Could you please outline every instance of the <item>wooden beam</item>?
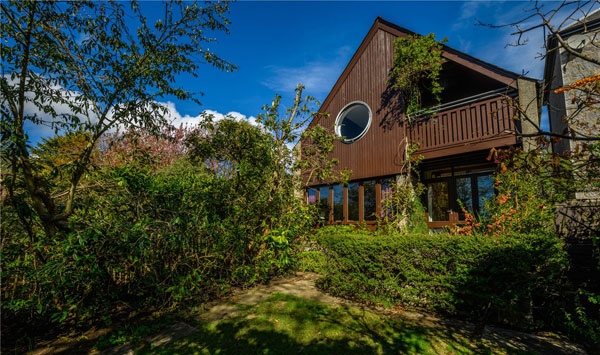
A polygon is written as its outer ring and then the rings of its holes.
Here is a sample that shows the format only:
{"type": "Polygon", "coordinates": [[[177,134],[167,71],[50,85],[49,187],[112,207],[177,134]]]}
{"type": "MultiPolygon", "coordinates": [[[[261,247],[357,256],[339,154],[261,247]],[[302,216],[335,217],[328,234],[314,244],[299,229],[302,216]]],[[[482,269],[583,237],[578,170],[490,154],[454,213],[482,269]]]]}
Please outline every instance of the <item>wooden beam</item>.
{"type": "Polygon", "coordinates": [[[343,187],[343,219],[346,224],[348,221],[348,187],[347,185],[343,187]]]}
{"type": "Polygon", "coordinates": [[[359,185],[358,197],[359,211],[359,222],[363,222],[364,220],[364,187],[362,181],[359,185]]]}

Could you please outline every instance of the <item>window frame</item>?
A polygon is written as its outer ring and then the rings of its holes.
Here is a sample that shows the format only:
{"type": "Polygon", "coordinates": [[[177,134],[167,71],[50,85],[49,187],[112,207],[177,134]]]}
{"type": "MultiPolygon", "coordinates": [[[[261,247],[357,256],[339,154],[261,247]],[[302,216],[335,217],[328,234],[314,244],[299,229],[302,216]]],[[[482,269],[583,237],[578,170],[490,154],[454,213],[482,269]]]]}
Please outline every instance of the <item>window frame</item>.
{"type": "Polygon", "coordinates": [[[356,105],[362,105],[366,107],[368,111],[369,115],[368,121],[366,126],[360,134],[355,137],[350,139],[345,137],[341,140],[343,143],[350,144],[355,142],[359,140],[366,135],[370,128],[372,122],[373,116],[372,110],[368,104],[363,101],[357,100],[349,103],[344,106],[339,112],[335,120],[334,129],[336,136],[342,139],[341,130],[341,122],[344,117],[343,117],[347,110],[356,105]]]}
{"type": "MultiPolygon", "coordinates": [[[[426,186],[431,183],[447,181],[448,185],[448,190],[449,210],[460,215],[460,207],[457,201],[456,178],[470,178],[471,184],[471,196],[473,209],[472,213],[479,216],[481,211],[481,206],[479,204],[479,192],[477,178],[481,176],[493,176],[493,170],[469,173],[457,175],[454,173],[454,169],[452,169],[452,175],[438,178],[431,178],[423,180],[423,184],[426,186]]],[[[427,188],[422,197],[422,202],[428,213],[427,188]]],[[[494,185],[494,195],[497,191],[494,185]]],[[[439,223],[443,221],[435,221],[439,223]]],[[[465,221],[460,219],[459,219],[459,221],[465,221]]],[[[448,222],[450,219],[448,216],[448,222]]]]}

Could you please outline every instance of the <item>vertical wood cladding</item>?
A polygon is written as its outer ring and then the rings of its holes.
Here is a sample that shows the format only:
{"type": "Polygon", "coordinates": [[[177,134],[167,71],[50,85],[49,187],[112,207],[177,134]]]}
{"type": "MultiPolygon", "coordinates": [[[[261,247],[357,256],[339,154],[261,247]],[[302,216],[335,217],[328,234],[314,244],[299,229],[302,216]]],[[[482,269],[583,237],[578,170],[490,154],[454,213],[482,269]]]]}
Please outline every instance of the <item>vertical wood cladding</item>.
{"type": "MultiPolygon", "coordinates": [[[[397,174],[401,173],[404,147],[408,138],[414,143],[420,143],[419,153],[426,159],[430,159],[496,147],[517,144],[516,136],[507,131],[515,128],[512,118],[514,111],[500,96],[483,98],[476,102],[472,102],[437,113],[428,119],[419,120],[411,129],[404,123],[404,110],[399,104],[399,95],[389,88],[388,83],[389,72],[393,65],[394,53],[394,42],[397,37],[410,35],[411,32],[378,18],[361,45],[340,77],[320,109],[330,114],[329,118],[321,120],[317,123],[333,132],[335,121],[342,108],[353,101],[362,101],[368,105],[372,113],[372,121],[369,129],[361,138],[351,143],[335,142],[335,149],[329,156],[338,160],[340,169],[347,168],[353,172],[351,180],[367,179],[397,174]]],[[[484,76],[489,79],[516,90],[516,75],[445,46],[442,54],[443,58],[484,76]]]]}
{"type": "MultiPolygon", "coordinates": [[[[330,113],[330,118],[319,121],[322,126],[332,131],[337,116],[342,108],[347,104],[353,101],[363,101],[370,107],[372,114],[371,126],[364,136],[354,143],[347,144],[342,142],[336,142],[334,151],[330,157],[338,159],[342,168],[346,167],[353,171],[352,180],[399,173],[401,168],[401,158],[398,154],[398,149],[404,138],[403,128],[396,123],[391,128],[383,122],[386,112],[390,114],[389,109],[383,108],[382,95],[386,90],[389,71],[393,64],[394,50],[393,44],[396,36],[380,29],[374,35],[335,95],[322,107],[320,111],[330,113]]],[[[398,120],[403,117],[393,117],[398,120]]]]}

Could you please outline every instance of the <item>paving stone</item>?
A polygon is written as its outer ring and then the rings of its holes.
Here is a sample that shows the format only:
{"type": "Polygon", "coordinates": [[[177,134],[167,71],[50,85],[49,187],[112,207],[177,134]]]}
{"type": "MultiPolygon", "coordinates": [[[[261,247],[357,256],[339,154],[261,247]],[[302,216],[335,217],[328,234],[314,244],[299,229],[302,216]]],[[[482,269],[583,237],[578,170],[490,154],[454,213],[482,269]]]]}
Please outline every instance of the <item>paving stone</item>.
{"type": "Polygon", "coordinates": [[[151,346],[156,347],[162,346],[171,342],[198,332],[198,329],[186,323],[182,322],[179,322],[160,333],[150,338],[146,338],[145,341],[151,344],[151,346]]]}

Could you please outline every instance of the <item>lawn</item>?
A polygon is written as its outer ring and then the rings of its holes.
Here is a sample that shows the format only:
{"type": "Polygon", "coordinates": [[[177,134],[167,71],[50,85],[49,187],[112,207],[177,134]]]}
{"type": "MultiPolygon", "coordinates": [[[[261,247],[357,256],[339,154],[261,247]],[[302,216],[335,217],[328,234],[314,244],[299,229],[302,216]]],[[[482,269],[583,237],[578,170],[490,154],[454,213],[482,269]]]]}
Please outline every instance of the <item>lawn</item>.
{"type": "Polygon", "coordinates": [[[473,339],[467,334],[421,327],[396,318],[391,318],[356,308],[344,306],[332,306],[281,293],[277,293],[257,304],[243,308],[231,318],[215,322],[194,324],[200,331],[194,335],[161,348],[138,348],[140,353],[177,354],[286,354],[295,353],[318,354],[376,354],[399,353],[426,354],[459,354],[506,353],[505,349],[473,339]]]}

